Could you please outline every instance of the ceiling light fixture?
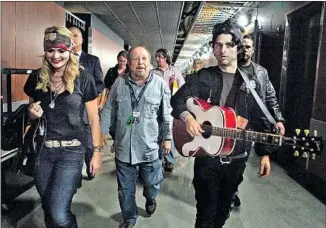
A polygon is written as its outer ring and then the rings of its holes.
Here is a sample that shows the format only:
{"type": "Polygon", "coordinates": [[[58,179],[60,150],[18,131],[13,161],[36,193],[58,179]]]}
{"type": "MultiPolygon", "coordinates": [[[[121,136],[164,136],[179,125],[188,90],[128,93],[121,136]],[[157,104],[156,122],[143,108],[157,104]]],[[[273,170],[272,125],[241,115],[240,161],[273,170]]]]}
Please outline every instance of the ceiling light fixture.
{"type": "Polygon", "coordinates": [[[249,21],[248,22],[248,17],[245,15],[240,15],[237,21],[240,26],[244,27],[248,25],[249,21]]]}

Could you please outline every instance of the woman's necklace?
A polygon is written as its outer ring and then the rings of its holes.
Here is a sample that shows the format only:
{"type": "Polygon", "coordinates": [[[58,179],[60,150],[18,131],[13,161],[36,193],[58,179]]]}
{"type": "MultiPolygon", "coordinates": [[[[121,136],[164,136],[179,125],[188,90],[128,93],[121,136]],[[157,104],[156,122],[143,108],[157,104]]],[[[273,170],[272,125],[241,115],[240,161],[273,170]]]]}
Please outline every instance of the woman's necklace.
{"type": "Polygon", "coordinates": [[[58,80],[58,81],[51,80],[51,81],[53,84],[57,84],[62,83],[62,80],[58,80]]]}
{"type": "Polygon", "coordinates": [[[58,95],[60,90],[63,88],[64,84],[63,82],[62,84],[55,88],[54,92],[53,90],[54,94],[52,99],[52,90],[51,88],[50,95],[50,101],[51,99],[49,106],[52,110],[55,106],[55,101],[58,95]]]}

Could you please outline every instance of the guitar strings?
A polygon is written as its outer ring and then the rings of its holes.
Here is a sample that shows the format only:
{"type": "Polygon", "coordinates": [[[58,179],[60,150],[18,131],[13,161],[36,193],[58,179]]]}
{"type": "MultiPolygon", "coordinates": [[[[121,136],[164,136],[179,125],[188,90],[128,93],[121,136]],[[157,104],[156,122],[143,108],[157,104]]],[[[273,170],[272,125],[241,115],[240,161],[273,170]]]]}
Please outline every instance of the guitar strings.
{"type": "MultiPolygon", "coordinates": [[[[294,146],[300,149],[310,150],[310,152],[313,148],[309,145],[311,144],[305,145],[298,145],[298,142],[303,142],[307,141],[299,138],[294,139],[289,137],[285,137],[280,135],[273,134],[260,132],[249,131],[233,128],[216,127],[208,125],[203,124],[199,126],[201,126],[203,130],[216,130],[216,131],[220,130],[229,131],[228,134],[230,131],[241,132],[250,132],[259,134],[263,134],[268,135],[274,137],[279,137],[283,139],[282,141],[282,145],[293,146],[294,146]]],[[[311,142],[317,143],[316,142],[317,137],[312,137],[315,139],[311,142]]]]}

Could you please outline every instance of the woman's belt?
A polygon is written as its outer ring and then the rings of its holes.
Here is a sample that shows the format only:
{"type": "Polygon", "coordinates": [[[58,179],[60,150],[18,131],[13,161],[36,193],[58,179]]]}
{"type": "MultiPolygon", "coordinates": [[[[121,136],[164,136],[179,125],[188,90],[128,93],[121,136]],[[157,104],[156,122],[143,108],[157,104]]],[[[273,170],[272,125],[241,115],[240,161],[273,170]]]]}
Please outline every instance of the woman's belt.
{"type": "Polygon", "coordinates": [[[65,141],[52,140],[49,140],[45,141],[45,147],[50,148],[66,147],[70,147],[79,146],[81,145],[81,142],[79,140],[75,139],[71,140],[65,141]]]}

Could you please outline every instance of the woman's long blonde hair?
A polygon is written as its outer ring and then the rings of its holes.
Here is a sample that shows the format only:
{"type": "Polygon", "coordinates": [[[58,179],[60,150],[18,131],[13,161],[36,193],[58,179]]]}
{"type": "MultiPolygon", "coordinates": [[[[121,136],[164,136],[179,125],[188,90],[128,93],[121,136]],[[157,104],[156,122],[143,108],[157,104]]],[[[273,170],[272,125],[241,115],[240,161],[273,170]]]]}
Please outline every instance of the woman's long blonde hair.
{"type": "MultiPolygon", "coordinates": [[[[75,79],[79,76],[80,72],[79,69],[79,65],[77,57],[72,53],[70,51],[70,57],[65,68],[64,74],[62,79],[66,89],[70,94],[72,94],[74,90],[74,83],[75,79]]],[[[36,89],[42,89],[42,91],[46,92],[48,91],[48,87],[51,88],[51,76],[54,72],[53,73],[53,68],[49,62],[46,60],[45,55],[42,55],[43,59],[42,67],[41,68],[39,78],[40,76],[40,80],[37,85],[36,89]]],[[[68,36],[71,39],[73,39],[73,35],[67,28],[60,26],[52,26],[54,27],[50,27],[45,30],[44,35],[51,33],[58,33],[62,35],[68,36]]]]}

